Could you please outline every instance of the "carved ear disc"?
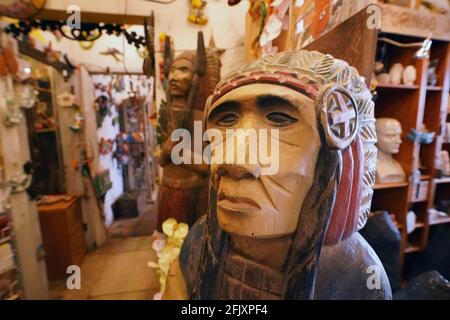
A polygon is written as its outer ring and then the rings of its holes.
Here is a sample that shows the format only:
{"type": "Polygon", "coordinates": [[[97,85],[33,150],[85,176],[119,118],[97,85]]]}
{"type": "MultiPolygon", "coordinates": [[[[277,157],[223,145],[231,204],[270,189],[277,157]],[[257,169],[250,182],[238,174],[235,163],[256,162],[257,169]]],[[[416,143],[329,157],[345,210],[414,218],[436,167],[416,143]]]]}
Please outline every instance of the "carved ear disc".
{"type": "Polygon", "coordinates": [[[317,96],[316,104],[320,113],[320,120],[324,131],[327,144],[330,148],[343,149],[347,148],[353,142],[358,130],[358,116],[356,104],[350,92],[343,87],[332,84],[322,87],[317,96]]]}

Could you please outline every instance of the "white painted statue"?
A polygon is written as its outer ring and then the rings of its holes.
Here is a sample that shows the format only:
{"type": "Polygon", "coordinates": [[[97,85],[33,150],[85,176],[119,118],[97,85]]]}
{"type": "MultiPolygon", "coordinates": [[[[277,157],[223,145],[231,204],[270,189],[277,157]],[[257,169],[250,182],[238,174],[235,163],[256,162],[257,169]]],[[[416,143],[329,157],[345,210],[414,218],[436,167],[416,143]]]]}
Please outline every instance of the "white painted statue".
{"type": "Polygon", "coordinates": [[[405,174],[403,169],[398,161],[394,159],[392,155],[398,153],[402,142],[401,139],[402,128],[400,123],[398,120],[391,118],[378,118],[376,121],[376,128],[378,139],[377,145],[378,149],[377,167],[376,174],[376,183],[384,183],[401,182],[405,181],[405,174]]]}

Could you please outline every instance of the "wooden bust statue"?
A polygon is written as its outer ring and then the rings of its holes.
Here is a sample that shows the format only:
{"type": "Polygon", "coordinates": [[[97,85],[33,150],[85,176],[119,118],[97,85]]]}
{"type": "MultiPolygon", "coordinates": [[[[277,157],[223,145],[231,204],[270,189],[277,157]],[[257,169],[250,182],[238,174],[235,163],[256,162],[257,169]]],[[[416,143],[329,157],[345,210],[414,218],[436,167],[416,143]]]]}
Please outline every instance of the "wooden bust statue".
{"type": "Polygon", "coordinates": [[[174,130],[182,128],[187,129],[192,135],[195,121],[203,121],[203,109],[207,98],[212,92],[220,77],[220,57],[217,50],[210,47],[206,51],[203,40],[203,34],[199,32],[197,52],[185,52],[177,56],[170,64],[170,69],[167,76],[168,86],[166,91],[167,99],[167,105],[159,111],[159,121],[163,124],[161,127],[165,134],[165,140],[161,148],[159,163],[163,168],[162,177],[158,195],[157,206],[158,221],[157,228],[161,229],[162,223],[169,218],[175,218],[179,222],[184,222],[192,225],[200,215],[206,213],[208,190],[208,166],[200,164],[184,165],[176,165],[172,162],[171,155],[172,149],[177,142],[172,141],[171,135],[174,130]]]}
{"type": "Polygon", "coordinates": [[[269,55],[244,67],[217,85],[205,108],[205,127],[223,132],[232,129],[265,129],[279,144],[278,153],[271,155],[279,158],[278,171],[263,175],[266,164],[259,160],[255,163],[211,163],[208,213],[193,226],[185,241],[178,260],[172,264],[164,298],[215,299],[385,299],[391,296],[389,283],[378,257],[357,231],[364,225],[370,205],[375,174],[376,142],[371,94],[356,70],[343,61],[318,52],[298,51],[269,55]],[[379,272],[379,285],[376,289],[368,287],[368,266],[375,266],[379,272]]]}
{"type": "Polygon", "coordinates": [[[401,124],[398,120],[391,118],[378,118],[376,121],[376,129],[378,141],[377,140],[378,154],[377,162],[376,181],[379,183],[384,183],[401,182],[405,181],[405,174],[403,169],[398,161],[394,159],[392,155],[398,153],[402,142],[401,138],[402,130],[401,124]]]}

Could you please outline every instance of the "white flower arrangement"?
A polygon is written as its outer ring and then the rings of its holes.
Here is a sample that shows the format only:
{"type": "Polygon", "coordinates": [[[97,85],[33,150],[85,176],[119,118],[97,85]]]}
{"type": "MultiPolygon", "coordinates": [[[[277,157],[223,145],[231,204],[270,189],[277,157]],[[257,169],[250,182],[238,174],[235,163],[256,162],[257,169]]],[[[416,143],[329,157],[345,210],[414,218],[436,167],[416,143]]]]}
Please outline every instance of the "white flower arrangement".
{"type": "Polygon", "coordinates": [[[152,247],[155,251],[158,258],[157,262],[152,261],[148,263],[148,267],[154,268],[159,276],[160,290],[154,297],[154,300],[161,300],[163,294],[165,290],[167,277],[171,263],[178,257],[184,240],[187,235],[190,227],[184,223],[178,223],[174,218],[170,218],[162,224],[163,234],[156,231],[152,234],[153,240],[152,247]]]}

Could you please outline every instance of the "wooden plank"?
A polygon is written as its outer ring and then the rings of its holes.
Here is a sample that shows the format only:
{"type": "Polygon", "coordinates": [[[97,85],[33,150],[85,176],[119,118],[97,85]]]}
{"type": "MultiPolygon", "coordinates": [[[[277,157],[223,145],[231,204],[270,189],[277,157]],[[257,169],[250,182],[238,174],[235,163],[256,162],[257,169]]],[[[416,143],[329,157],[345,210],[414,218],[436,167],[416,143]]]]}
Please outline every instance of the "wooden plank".
{"type": "MultiPolygon", "coordinates": [[[[94,12],[86,11],[82,10],[81,14],[81,18],[83,23],[98,23],[102,22],[105,23],[118,24],[139,25],[143,25],[146,15],[140,15],[118,14],[111,14],[100,12],[94,12]]],[[[67,20],[70,15],[66,11],[51,9],[45,9],[35,16],[36,19],[47,20],[54,20],[58,21],[63,20],[67,20]]]]}
{"type": "Polygon", "coordinates": [[[330,31],[314,41],[305,47],[306,50],[315,50],[333,55],[336,58],[344,60],[354,67],[358,69],[360,75],[364,77],[367,85],[370,87],[371,80],[375,58],[377,35],[378,30],[367,28],[367,22],[369,15],[366,8],[365,8],[330,31]]]}
{"type": "Polygon", "coordinates": [[[449,15],[435,14],[425,11],[411,9],[399,6],[386,4],[380,4],[381,10],[381,28],[383,32],[427,38],[430,34],[432,39],[450,41],[450,19],[449,15]]]}
{"type": "Polygon", "coordinates": [[[47,59],[47,55],[43,52],[36,49],[32,47],[27,43],[20,41],[18,44],[19,51],[20,53],[35,59],[47,65],[51,66],[57,70],[61,72],[64,68],[65,69],[69,70],[70,68],[65,64],[59,61],[51,61],[47,59]]]}

